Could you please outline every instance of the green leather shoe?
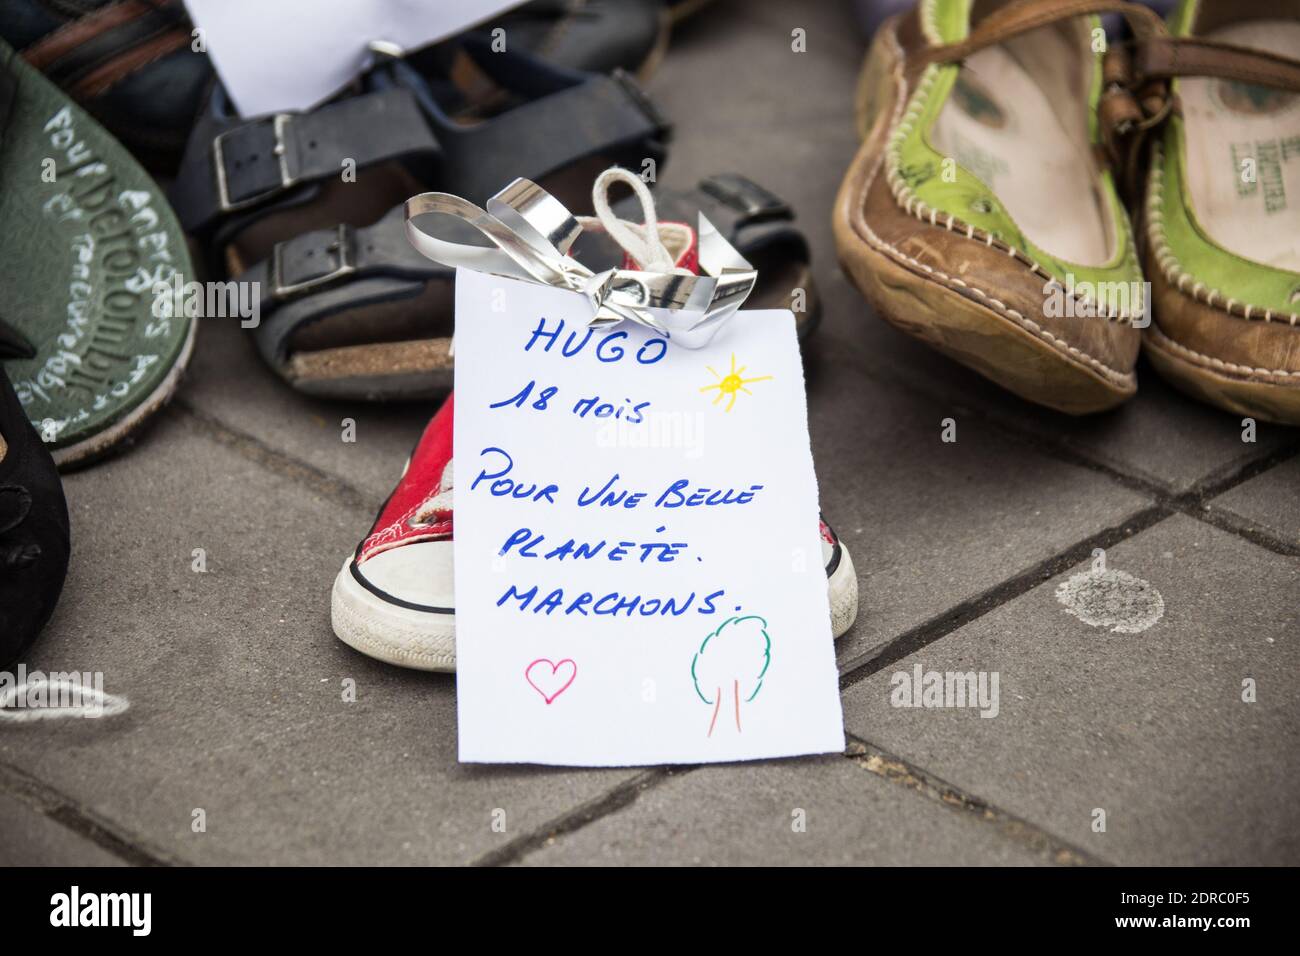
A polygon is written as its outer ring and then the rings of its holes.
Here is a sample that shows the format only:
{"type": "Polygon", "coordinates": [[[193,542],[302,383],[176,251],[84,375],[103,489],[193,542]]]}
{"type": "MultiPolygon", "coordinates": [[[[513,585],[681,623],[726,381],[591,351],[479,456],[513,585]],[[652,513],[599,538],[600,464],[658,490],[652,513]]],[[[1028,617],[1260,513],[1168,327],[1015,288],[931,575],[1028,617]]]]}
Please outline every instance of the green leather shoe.
{"type": "Polygon", "coordinates": [[[1145,260],[1154,295],[1154,322],[1144,335],[1144,348],[1153,366],[1174,384],[1198,398],[1237,413],[1290,424],[1300,424],[1300,60],[1293,59],[1300,51],[1300,4],[1250,0],[1225,3],[1185,0],[1170,20],[1171,38],[1157,40],[1141,51],[1136,64],[1144,76],[1171,79],[1176,107],[1153,153],[1144,208],[1145,260]]]}
{"type": "Polygon", "coordinates": [[[833,218],[837,248],[846,272],[882,318],[1024,398],[1072,414],[1095,413],[1121,404],[1136,392],[1135,363],[1149,307],[1134,235],[1108,162],[1107,107],[1112,91],[1104,76],[1106,41],[1094,13],[1114,8],[1145,33],[1161,30],[1156,14],[1137,5],[1030,0],[1003,4],[962,0],[921,0],[914,9],[882,24],[865,64],[858,99],[863,144],[841,187],[833,218]]]}
{"type": "Polygon", "coordinates": [[[130,437],[173,393],[192,349],[195,327],[193,318],[155,315],[155,284],[194,278],[182,230],[156,184],[120,144],[63,93],[0,41],[0,284],[4,319],[33,347],[34,357],[7,360],[4,367],[26,414],[61,467],[97,458],[130,437]]]}

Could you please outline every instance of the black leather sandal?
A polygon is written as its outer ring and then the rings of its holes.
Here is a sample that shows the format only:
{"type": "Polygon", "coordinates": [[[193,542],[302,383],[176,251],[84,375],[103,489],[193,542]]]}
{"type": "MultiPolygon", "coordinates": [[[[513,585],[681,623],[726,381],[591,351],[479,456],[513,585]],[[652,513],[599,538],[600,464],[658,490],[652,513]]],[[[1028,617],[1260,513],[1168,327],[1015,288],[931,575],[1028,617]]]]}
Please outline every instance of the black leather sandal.
{"type": "MultiPolygon", "coordinates": [[[[270,257],[238,278],[260,284],[260,324],[253,333],[258,350],[268,365],[297,390],[323,397],[372,400],[412,400],[442,396],[452,387],[454,363],[452,355],[454,271],[422,256],[406,240],[402,207],[396,207],[376,224],[358,230],[342,224],[276,244],[270,257]]],[[[682,193],[655,191],[660,221],[676,221],[694,227],[701,211],[759,271],[759,281],[748,302],[749,308],[793,308],[801,340],[811,333],[820,318],[821,306],[813,286],[807,241],[792,224],[793,212],[781,199],[741,175],[721,174],[702,181],[696,189],[682,193]]],[[[621,265],[622,251],[606,236],[590,230],[579,237],[573,254],[596,271],[621,265]]],[[[472,227],[451,221],[443,226],[444,238],[471,244],[481,241],[472,227]]],[[[618,217],[639,222],[639,207],[633,196],[613,205],[618,217]]]]}
{"type": "Polygon", "coordinates": [[[663,160],[667,125],[626,75],[603,76],[559,69],[522,52],[494,53],[483,39],[468,34],[456,42],[456,79],[485,87],[469,96],[449,77],[423,75],[403,60],[385,59],[358,81],[357,88],[313,110],[245,118],[237,117],[219,86],[195,127],[170,197],[185,229],[209,249],[214,269],[236,275],[271,255],[275,243],[341,223],[357,228],[374,222],[411,195],[433,187],[482,201],[515,175],[525,175],[565,196],[564,173],[590,184],[595,171],[620,161],[639,166],[644,159],[663,160]]]}

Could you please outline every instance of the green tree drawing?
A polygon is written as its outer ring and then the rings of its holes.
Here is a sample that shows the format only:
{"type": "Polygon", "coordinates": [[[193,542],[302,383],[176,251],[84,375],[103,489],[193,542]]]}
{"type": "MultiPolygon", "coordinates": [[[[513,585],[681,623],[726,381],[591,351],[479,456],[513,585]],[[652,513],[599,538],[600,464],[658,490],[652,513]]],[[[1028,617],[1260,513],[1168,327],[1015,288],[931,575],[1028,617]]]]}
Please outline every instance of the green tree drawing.
{"type": "Polygon", "coordinates": [[[753,701],[763,686],[764,677],[770,664],[771,641],[766,629],[766,619],[755,615],[727,619],[713,632],[706,637],[693,658],[691,672],[696,692],[702,701],[713,708],[707,736],[712,737],[724,698],[731,698],[737,732],[741,731],[741,704],[753,701]]]}

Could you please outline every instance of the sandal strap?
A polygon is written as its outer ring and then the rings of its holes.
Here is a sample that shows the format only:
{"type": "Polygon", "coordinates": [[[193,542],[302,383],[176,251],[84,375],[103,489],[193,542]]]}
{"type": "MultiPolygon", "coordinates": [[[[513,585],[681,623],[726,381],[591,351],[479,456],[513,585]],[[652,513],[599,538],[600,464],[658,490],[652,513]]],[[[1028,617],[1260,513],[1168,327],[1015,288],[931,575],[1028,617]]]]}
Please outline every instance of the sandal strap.
{"type": "Polygon", "coordinates": [[[1184,77],[1213,77],[1300,93],[1300,60],[1263,51],[1194,37],[1154,36],[1139,44],[1134,61],[1135,78],[1139,80],[1184,77]]]}
{"type": "Polygon", "coordinates": [[[192,233],[234,232],[279,206],[301,201],[305,186],[342,175],[344,159],[354,160],[358,169],[388,160],[423,157],[431,159],[437,154],[437,142],[412,91],[395,87],[342,99],[306,112],[285,112],[246,119],[205,116],[188,142],[182,168],[168,195],[185,230],[192,233]]]}
{"type": "MultiPolygon", "coordinates": [[[[357,229],[343,223],[333,229],[315,230],[276,244],[270,258],[251,267],[237,281],[256,282],[260,291],[260,323],[253,334],[260,352],[273,367],[281,368],[288,359],[288,340],[300,329],[323,317],[354,308],[414,296],[432,279],[452,280],[455,271],[418,254],[406,237],[403,206],[397,206],[373,225],[357,229]]],[[[472,229],[461,240],[473,241],[472,229]]]]}
{"type": "Polygon", "coordinates": [[[600,156],[609,164],[638,165],[647,158],[659,163],[664,159],[668,125],[634,81],[620,70],[610,75],[587,75],[579,82],[521,104],[480,124],[465,126],[436,115],[431,118],[442,149],[440,182],[443,190],[481,204],[519,175],[537,182],[586,158],[600,156]],[[521,174],[521,161],[527,171],[521,174]]]}
{"type": "MultiPolygon", "coordinates": [[[[1148,131],[1163,121],[1171,108],[1166,80],[1155,74],[1140,80],[1135,77],[1128,48],[1120,44],[1107,44],[1102,71],[1107,85],[1097,107],[1106,159],[1117,174],[1121,194],[1129,204],[1136,202],[1148,131]]],[[[927,48],[921,55],[925,65],[958,63],[976,52],[1061,20],[1094,14],[1119,13],[1127,20],[1139,47],[1168,36],[1165,24],[1151,8],[1122,0],[1014,0],[979,20],[964,41],[927,48]]]]}
{"type": "Polygon", "coordinates": [[[793,210],[786,201],[747,177],[736,173],[719,173],[701,180],[697,188],[701,209],[709,219],[724,235],[735,236],[745,227],[774,222],[791,222],[794,218],[793,210]]]}
{"type": "Polygon", "coordinates": [[[965,59],[977,51],[998,45],[1012,38],[1059,21],[1092,14],[1115,13],[1123,15],[1139,40],[1154,36],[1163,36],[1167,32],[1161,18],[1148,7],[1122,0],[1014,0],[979,20],[964,40],[932,47],[919,54],[926,63],[954,63],[965,59]]]}

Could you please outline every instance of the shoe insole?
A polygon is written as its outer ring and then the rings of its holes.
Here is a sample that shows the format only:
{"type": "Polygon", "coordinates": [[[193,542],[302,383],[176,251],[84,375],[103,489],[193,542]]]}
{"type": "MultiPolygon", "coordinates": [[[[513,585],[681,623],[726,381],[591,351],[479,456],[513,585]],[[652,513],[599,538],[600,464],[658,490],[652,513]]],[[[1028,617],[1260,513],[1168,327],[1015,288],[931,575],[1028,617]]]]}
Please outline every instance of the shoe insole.
{"type": "MultiPolygon", "coordinates": [[[[1200,225],[1217,244],[1239,256],[1280,269],[1300,272],[1300,94],[1214,78],[1186,78],[1177,82],[1185,130],[1187,185],[1191,206],[1200,225]]],[[[1300,49],[1300,21],[1253,20],[1212,31],[1205,38],[1291,57],[1300,49]]]]}
{"type": "Polygon", "coordinates": [[[1108,211],[1097,184],[1097,173],[1091,156],[1079,77],[1065,77],[1065,70],[1080,63],[1077,54],[1062,49],[1053,69],[1062,73],[1056,86],[1080,103],[1054,102],[1039,82],[1045,62],[1053,70],[1051,50],[1036,52],[1036,70],[1027,69],[1025,55],[1031,44],[1064,46],[1059,33],[1042,29],[1015,42],[978,51],[967,59],[931,133],[933,146],[984,181],[1028,240],[1057,258],[1082,265],[1102,265],[1112,257],[1108,211]]]}

